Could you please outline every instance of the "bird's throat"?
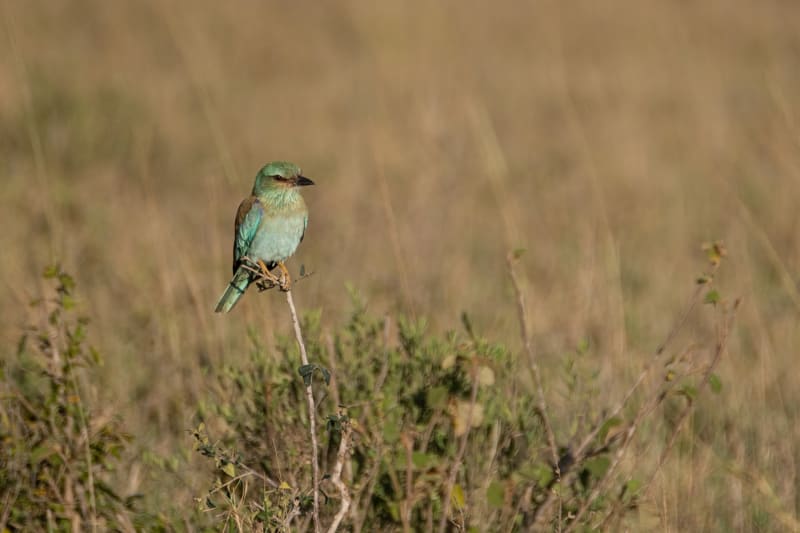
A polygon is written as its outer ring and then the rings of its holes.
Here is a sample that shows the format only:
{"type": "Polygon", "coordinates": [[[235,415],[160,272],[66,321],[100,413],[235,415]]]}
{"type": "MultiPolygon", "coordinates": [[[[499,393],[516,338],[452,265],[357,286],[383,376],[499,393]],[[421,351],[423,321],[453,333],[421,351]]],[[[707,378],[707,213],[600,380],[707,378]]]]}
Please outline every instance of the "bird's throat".
{"type": "Polygon", "coordinates": [[[270,191],[263,195],[259,196],[259,201],[266,206],[273,209],[282,210],[291,210],[296,208],[304,203],[302,197],[294,187],[270,191]]]}

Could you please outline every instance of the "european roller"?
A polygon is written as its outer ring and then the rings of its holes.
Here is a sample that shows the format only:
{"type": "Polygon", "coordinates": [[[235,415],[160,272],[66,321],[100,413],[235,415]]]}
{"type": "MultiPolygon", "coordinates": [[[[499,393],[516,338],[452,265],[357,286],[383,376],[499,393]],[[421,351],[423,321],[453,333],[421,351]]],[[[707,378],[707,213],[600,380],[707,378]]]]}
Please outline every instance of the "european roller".
{"type": "Polygon", "coordinates": [[[308,209],[297,187],[313,185],[313,181],[303,176],[299,167],[289,162],[271,162],[264,166],[256,176],[251,196],[242,201],[236,214],[233,254],[233,277],[216,306],[215,312],[229,312],[251,284],[259,278],[259,273],[285,290],[290,290],[291,279],[284,263],[296,250],[304,236],[308,221],[308,209]],[[281,273],[280,279],[269,271],[279,267],[281,273]]]}

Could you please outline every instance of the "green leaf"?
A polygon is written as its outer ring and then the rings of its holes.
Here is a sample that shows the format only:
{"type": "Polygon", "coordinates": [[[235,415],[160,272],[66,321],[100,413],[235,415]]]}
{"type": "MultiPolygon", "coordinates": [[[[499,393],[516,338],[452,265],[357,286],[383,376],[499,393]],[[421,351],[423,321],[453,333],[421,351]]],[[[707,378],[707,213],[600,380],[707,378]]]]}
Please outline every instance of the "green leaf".
{"type": "Polygon", "coordinates": [[[461,321],[464,328],[470,337],[474,339],[475,337],[473,326],[470,318],[466,311],[461,313],[461,321]]]}
{"type": "Polygon", "coordinates": [[[531,472],[531,476],[535,479],[538,485],[543,488],[548,487],[554,477],[554,473],[552,467],[548,465],[541,463],[537,463],[533,468],[531,472]]]}
{"type": "Polygon", "coordinates": [[[605,443],[606,438],[610,430],[614,427],[618,426],[622,424],[622,420],[618,417],[612,417],[605,422],[601,428],[598,434],[598,439],[600,443],[605,443]]]}
{"type": "Polygon", "coordinates": [[[399,439],[400,433],[400,428],[396,418],[396,416],[391,416],[386,419],[384,424],[383,431],[384,440],[390,444],[395,442],[399,439]]]}
{"type": "Polygon", "coordinates": [[[694,400],[697,394],[697,388],[692,385],[686,383],[677,393],[683,395],[690,401],[694,400]]]}
{"type": "Polygon", "coordinates": [[[589,340],[588,338],[584,338],[579,341],[579,342],[576,348],[577,354],[582,355],[588,352],[590,345],[589,340]]]}
{"type": "Polygon", "coordinates": [[[604,455],[602,455],[590,459],[585,462],[585,467],[595,479],[600,479],[607,471],[610,465],[610,458],[604,455]]]}
{"type": "Polygon", "coordinates": [[[68,295],[64,295],[61,302],[62,306],[65,310],[69,310],[74,308],[76,303],[75,299],[72,296],[68,295]]]}
{"type": "Polygon", "coordinates": [[[55,453],[55,450],[51,446],[47,445],[40,445],[31,450],[30,455],[30,462],[35,465],[41,462],[49,457],[55,453]]]}
{"type": "Polygon", "coordinates": [[[491,507],[499,509],[503,508],[505,501],[505,492],[503,484],[496,482],[492,482],[487,489],[487,501],[491,507]]]}
{"type": "Polygon", "coordinates": [[[696,281],[697,284],[700,285],[706,284],[711,282],[713,278],[709,275],[707,274],[703,274],[697,278],[696,281]]]}
{"type": "Polygon", "coordinates": [[[389,511],[392,518],[395,522],[400,522],[399,504],[395,502],[387,502],[387,506],[389,511]]]}
{"type": "MultiPolygon", "coordinates": [[[[393,456],[391,457],[392,463],[391,463],[393,468],[398,471],[405,471],[405,469],[409,467],[406,454],[404,451],[398,448],[395,452],[393,456]]],[[[413,459],[412,462],[413,465],[413,459]]]]}
{"type": "Polygon", "coordinates": [[[451,500],[454,506],[459,510],[464,509],[465,505],[465,495],[463,489],[459,484],[454,484],[451,495],[451,500]]]}
{"type": "Polygon", "coordinates": [[[421,452],[415,451],[412,454],[412,461],[415,467],[421,470],[427,468],[436,463],[436,457],[437,456],[421,452]]]}
{"type": "Polygon", "coordinates": [[[715,394],[720,394],[722,387],[722,383],[718,375],[711,373],[709,376],[709,384],[711,391],[715,394]]]}
{"type": "Polygon", "coordinates": [[[302,377],[304,381],[305,386],[310,386],[312,382],[312,377],[315,366],[316,365],[311,364],[303,365],[297,370],[302,377]]]}
{"type": "Polygon", "coordinates": [[[328,369],[323,367],[319,367],[321,372],[322,372],[324,380],[326,384],[326,385],[330,385],[331,378],[331,374],[329,370],[328,369]]]}
{"type": "Polygon", "coordinates": [[[43,275],[44,278],[49,279],[55,278],[59,274],[60,266],[56,264],[54,264],[45,268],[43,275]]]}
{"type": "Polygon", "coordinates": [[[448,396],[448,388],[441,386],[435,386],[427,390],[427,402],[428,406],[434,409],[439,409],[443,408],[446,404],[448,396]]]}
{"type": "Polygon", "coordinates": [[[101,355],[94,347],[90,347],[89,350],[89,354],[91,359],[95,365],[99,365],[100,367],[103,363],[103,360],[101,355]]]}
{"type": "Polygon", "coordinates": [[[628,501],[632,500],[643,483],[637,479],[630,479],[626,484],[623,489],[623,500],[628,501]]]}
{"type": "Polygon", "coordinates": [[[708,291],[704,299],[704,303],[709,304],[716,305],[720,300],[720,295],[718,291],[714,289],[708,291]]]}
{"type": "MultiPolygon", "coordinates": [[[[339,416],[332,415],[328,417],[326,424],[326,430],[330,432],[331,431],[341,431],[342,427],[341,426],[341,422],[339,416]]],[[[342,417],[343,420],[346,417],[342,417]]]]}
{"type": "Polygon", "coordinates": [[[220,469],[227,475],[232,478],[236,476],[236,469],[234,464],[232,463],[227,463],[220,469]]]}
{"type": "Polygon", "coordinates": [[[61,285],[58,292],[70,292],[75,286],[75,282],[73,278],[68,273],[63,272],[58,275],[59,281],[61,285]]]}

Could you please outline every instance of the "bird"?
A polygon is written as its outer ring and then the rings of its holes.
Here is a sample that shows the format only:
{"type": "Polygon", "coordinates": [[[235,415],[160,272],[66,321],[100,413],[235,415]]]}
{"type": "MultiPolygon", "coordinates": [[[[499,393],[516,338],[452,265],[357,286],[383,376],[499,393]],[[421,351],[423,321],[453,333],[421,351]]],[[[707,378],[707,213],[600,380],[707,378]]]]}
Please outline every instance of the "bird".
{"type": "Polygon", "coordinates": [[[256,175],[251,195],[242,201],[236,214],[233,251],[233,276],[215,308],[216,313],[226,313],[231,311],[250,285],[263,276],[286,292],[291,288],[291,278],[284,262],[293,255],[304,237],[308,222],[308,209],[298,188],[315,184],[312,180],[302,175],[301,169],[295,164],[284,161],[274,161],[263,166],[256,175]],[[281,278],[270,273],[276,266],[281,270],[281,278]]]}

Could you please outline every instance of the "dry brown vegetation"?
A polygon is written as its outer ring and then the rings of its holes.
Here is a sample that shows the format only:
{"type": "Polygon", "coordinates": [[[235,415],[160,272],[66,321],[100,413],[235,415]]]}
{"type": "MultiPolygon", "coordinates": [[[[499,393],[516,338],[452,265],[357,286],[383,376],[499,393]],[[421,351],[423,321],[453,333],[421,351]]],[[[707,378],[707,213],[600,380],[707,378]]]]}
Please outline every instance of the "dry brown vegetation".
{"type": "MultiPolygon", "coordinates": [[[[237,2],[3,1],[0,5],[0,173],[0,358],[11,358],[44,267],[56,259],[78,280],[81,311],[92,318],[91,342],[106,355],[97,392],[99,401],[112,405],[136,440],[119,485],[122,493],[142,492],[163,516],[178,517],[204,489],[208,474],[187,433],[214,382],[215,368],[246,361],[253,327],[269,346],[292,331],[283,299],[277,293],[248,294],[230,316],[216,316],[212,309],[229,276],[233,213],[261,163],[278,158],[296,162],[319,184],[305,194],[311,213],[308,234],[290,266],[316,272],[293,291],[301,310],[320,309],[323,328],[344,324],[351,309],[346,282],[360,291],[374,314],[426,316],[435,332],[458,327],[461,310],[470,313],[475,329],[519,352],[514,292],[504,264],[508,249],[526,248],[522,261],[533,351],[538,355],[558,441],[565,445],[573,433],[574,392],[562,385],[563,354],[586,346],[583,364],[599,373],[580,399],[600,407],[618,402],[675,321],[702,267],[697,258],[701,243],[721,238],[730,252],[716,283],[724,301],[743,298],[725,359],[717,370],[723,386],[690,420],[688,434],[655,480],[639,524],[669,530],[792,530],[800,514],[800,372],[796,370],[800,333],[800,4],[791,1],[619,2],[237,2]]],[[[711,326],[697,319],[674,341],[678,351],[698,336],[713,337],[711,326]]],[[[664,437],[644,426],[640,448],[658,456],[664,437]]]]}

